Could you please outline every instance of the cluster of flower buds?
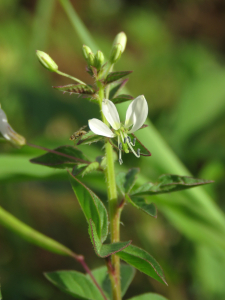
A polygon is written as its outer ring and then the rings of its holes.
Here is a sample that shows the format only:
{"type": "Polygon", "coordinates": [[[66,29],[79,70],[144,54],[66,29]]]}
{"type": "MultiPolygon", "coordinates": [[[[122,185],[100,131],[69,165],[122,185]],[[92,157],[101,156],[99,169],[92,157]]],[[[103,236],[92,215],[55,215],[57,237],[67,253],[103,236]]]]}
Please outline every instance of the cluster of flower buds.
{"type": "Polygon", "coordinates": [[[25,138],[14,131],[8,122],[7,117],[5,113],[1,108],[1,105],[0,108],[0,132],[6,140],[7,140],[17,146],[22,146],[26,144],[26,140],[25,138]]]}
{"type": "Polygon", "coordinates": [[[98,50],[96,54],[94,54],[90,48],[89,46],[83,45],[83,54],[86,61],[87,61],[88,67],[92,66],[96,68],[99,71],[103,65],[104,63],[104,56],[102,52],[103,51],[98,50]]]}

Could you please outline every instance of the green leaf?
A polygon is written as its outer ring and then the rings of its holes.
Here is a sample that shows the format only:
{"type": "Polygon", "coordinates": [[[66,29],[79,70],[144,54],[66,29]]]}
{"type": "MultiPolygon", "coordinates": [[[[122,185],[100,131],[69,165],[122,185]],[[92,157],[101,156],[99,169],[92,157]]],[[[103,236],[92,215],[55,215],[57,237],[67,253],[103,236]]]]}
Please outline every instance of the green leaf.
{"type": "MultiPolygon", "coordinates": [[[[106,266],[104,266],[99,268],[92,270],[92,273],[99,284],[108,298],[112,299],[111,281],[110,280],[106,266]]],[[[124,296],[128,288],[134,277],[136,269],[130,266],[131,265],[121,264],[120,274],[121,278],[121,296],[124,296]]],[[[89,278],[90,278],[89,274],[85,275],[89,278]]]]}
{"type": "MultiPolygon", "coordinates": [[[[140,155],[143,156],[151,156],[151,152],[138,140],[136,136],[132,133],[133,134],[128,134],[129,138],[130,137],[132,143],[134,139],[136,139],[135,146],[133,146],[133,149],[137,152],[138,149],[140,149],[140,155]]],[[[109,141],[113,146],[115,148],[118,150],[119,150],[115,140],[113,139],[109,139],[109,141]]],[[[125,151],[123,150],[122,150],[123,152],[125,151]]],[[[130,153],[132,153],[131,150],[130,153]]],[[[145,128],[144,126],[143,128],[145,128]]]]}
{"type": "Polygon", "coordinates": [[[154,184],[150,183],[145,184],[139,188],[134,191],[133,190],[132,196],[146,195],[152,195],[165,193],[169,193],[179,191],[206,184],[213,183],[213,181],[209,180],[204,180],[191,177],[187,176],[172,175],[168,174],[163,175],[159,177],[159,182],[154,184]]]}
{"type": "Polygon", "coordinates": [[[32,159],[29,161],[32,163],[38,164],[54,168],[64,169],[65,168],[71,168],[78,164],[83,163],[89,164],[87,163],[89,163],[86,158],[81,151],[77,149],[73,146],[61,146],[53,150],[50,150],[45,154],[32,159]]]}
{"type": "Polygon", "coordinates": [[[116,179],[116,183],[121,193],[124,195],[127,193],[129,193],[133,186],[137,178],[137,176],[136,176],[140,171],[140,169],[138,168],[131,168],[127,173],[123,172],[117,174],[116,179]]]}
{"type": "Polygon", "coordinates": [[[60,86],[54,86],[52,87],[64,93],[66,93],[67,92],[71,94],[86,94],[90,95],[95,94],[96,91],[95,91],[91,85],[79,84],[68,84],[70,85],[60,86]]]}
{"type": "Polygon", "coordinates": [[[117,104],[122,103],[127,101],[132,100],[135,98],[129,95],[123,94],[122,94],[110,100],[115,104],[117,104]]]}
{"type": "Polygon", "coordinates": [[[82,209],[88,223],[91,218],[96,225],[96,229],[97,235],[101,242],[104,242],[107,237],[108,233],[108,218],[107,211],[104,205],[98,197],[87,187],[75,177],[71,174],[69,173],[70,177],[70,181],[75,194],[80,205],[82,209]]]}
{"type": "Polygon", "coordinates": [[[101,140],[104,140],[104,137],[94,134],[92,131],[89,131],[85,134],[78,140],[77,145],[84,144],[84,145],[87,144],[89,145],[95,142],[97,142],[101,140]]]}
{"type": "Polygon", "coordinates": [[[129,79],[126,79],[110,84],[110,86],[109,99],[112,100],[112,98],[116,96],[119,90],[126,84],[129,79]]]}
{"type": "Polygon", "coordinates": [[[131,298],[127,300],[168,300],[168,299],[160,295],[153,293],[147,293],[145,294],[139,295],[131,298]]]}
{"type": "Polygon", "coordinates": [[[87,300],[98,300],[96,299],[102,300],[104,299],[97,287],[94,284],[87,276],[79,272],[75,271],[59,271],[55,272],[45,273],[45,276],[48,280],[62,291],[78,299],[87,300]]]}
{"type": "Polygon", "coordinates": [[[129,246],[123,250],[115,254],[117,255],[123,260],[129,264],[133,266],[140,271],[157,280],[162,283],[164,283],[167,285],[163,272],[160,266],[154,258],[148,253],[144,250],[135,246],[131,245],[129,246]]]}
{"type": "Polygon", "coordinates": [[[118,80],[122,78],[123,77],[124,77],[133,72],[134,71],[123,71],[119,72],[113,72],[109,73],[104,81],[105,86],[106,85],[118,80]]]}
{"type": "Polygon", "coordinates": [[[127,247],[131,244],[131,241],[125,242],[120,242],[109,244],[107,244],[103,245],[100,240],[97,233],[95,224],[91,218],[89,221],[89,232],[94,248],[95,251],[98,256],[104,258],[116,253],[119,251],[120,251],[127,247]]]}
{"type": "Polygon", "coordinates": [[[82,172],[82,177],[88,174],[89,173],[90,173],[98,169],[100,165],[99,164],[96,160],[95,162],[90,163],[82,172]]]}
{"type": "Polygon", "coordinates": [[[149,215],[155,218],[157,218],[157,209],[154,203],[146,203],[146,200],[144,198],[138,197],[130,197],[127,195],[126,195],[125,199],[135,207],[143,211],[149,215]]]}

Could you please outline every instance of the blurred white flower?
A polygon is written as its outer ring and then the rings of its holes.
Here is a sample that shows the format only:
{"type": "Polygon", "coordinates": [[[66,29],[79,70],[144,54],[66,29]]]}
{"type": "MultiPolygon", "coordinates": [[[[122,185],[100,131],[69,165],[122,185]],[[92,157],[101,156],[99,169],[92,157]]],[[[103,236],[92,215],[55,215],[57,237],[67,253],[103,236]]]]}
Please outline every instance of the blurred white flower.
{"type": "Polygon", "coordinates": [[[10,141],[11,142],[16,145],[21,146],[25,145],[26,143],[26,141],[24,137],[15,132],[9,124],[7,118],[7,117],[5,113],[1,108],[1,105],[0,107],[0,132],[6,140],[10,141]]]}
{"type": "Polygon", "coordinates": [[[94,118],[94,119],[89,120],[89,127],[95,134],[104,136],[112,138],[118,136],[119,160],[120,164],[122,164],[122,147],[126,153],[129,153],[128,146],[136,157],[140,157],[140,152],[139,148],[136,153],[133,147],[135,144],[135,138],[133,144],[127,133],[132,133],[136,131],[141,128],[145,121],[147,117],[148,113],[148,105],[145,97],[142,95],[134,99],[129,106],[126,113],[126,119],[124,124],[121,123],[117,109],[113,102],[109,100],[104,99],[102,103],[102,111],[105,117],[113,129],[113,131],[104,123],[100,120],[94,118]]]}

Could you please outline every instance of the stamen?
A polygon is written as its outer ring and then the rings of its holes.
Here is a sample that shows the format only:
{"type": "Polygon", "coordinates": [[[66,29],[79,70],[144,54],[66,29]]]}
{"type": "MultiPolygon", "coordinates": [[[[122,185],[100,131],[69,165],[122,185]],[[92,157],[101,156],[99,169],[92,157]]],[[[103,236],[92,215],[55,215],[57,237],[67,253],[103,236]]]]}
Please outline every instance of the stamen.
{"type": "Polygon", "coordinates": [[[120,165],[123,163],[122,158],[122,143],[120,142],[120,138],[118,135],[118,141],[119,155],[119,161],[120,165]]]}
{"type": "Polygon", "coordinates": [[[118,147],[121,152],[122,149],[122,143],[119,143],[118,147]]]}
{"type": "Polygon", "coordinates": [[[133,146],[135,146],[136,140],[136,138],[134,138],[133,141],[133,146]]]}
{"type": "Polygon", "coordinates": [[[125,136],[124,141],[125,144],[127,139],[127,138],[125,136]]]}
{"type": "MultiPolygon", "coordinates": [[[[129,147],[135,156],[139,158],[140,157],[140,153],[136,153],[132,146],[132,145],[129,141],[128,136],[127,138],[127,143],[129,147]]],[[[139,148],[139,150],[140,150],[140,149],[139,148]]]]}
{"type": "Polygon", "coordinates": [[[123,163],[123,161],[120,157],[119,160],[120,165],[124,164],[123,163]]]}
{"type": "Polygon", "coordinates": [[[131,139],[128,135],[127,138],[127,139],[129,143],[131,143],[131,139]]]}
{"type": "Polygon", "coordinates": [[[140,148],[138,148],[137,150],[137,154],[140,158],[140,148]]]}

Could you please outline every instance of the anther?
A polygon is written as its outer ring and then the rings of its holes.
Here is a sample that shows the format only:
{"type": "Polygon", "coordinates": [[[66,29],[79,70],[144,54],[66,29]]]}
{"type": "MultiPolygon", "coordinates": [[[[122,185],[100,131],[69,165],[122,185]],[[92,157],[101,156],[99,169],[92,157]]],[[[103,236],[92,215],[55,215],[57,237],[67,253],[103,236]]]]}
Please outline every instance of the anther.
{"type": "Polygon", "coordinates": [[[125,136],[124,141],[125,144],[127,139],[127,138],[125,136]]]}
{"type": "Polygon", "coordinates": [[[120,157],[119,162],[121,166],[123,163],[123,161],[120,157]]]}
{"type": "Polygon", "coordinates": [[[122,143],[119,143],[118,147],[120,151],[121,149],[122,151],[122,143]]]}
{"type": "Polygon", "coordinates": [[[131,140],[129,136],[127,136],[127,139],[130,144],[131,142],[131,140]]]}
{"type": "Polygon", "coordinates": [[[135,146],[136,140],[136,138],[134,138],[133,141],[133,146],[135,146]]]}
{"type": "Polygon", "coordinates": [[[140,148],[138,148],[137,150],[137,154],[140,158],[140,148]]]}

